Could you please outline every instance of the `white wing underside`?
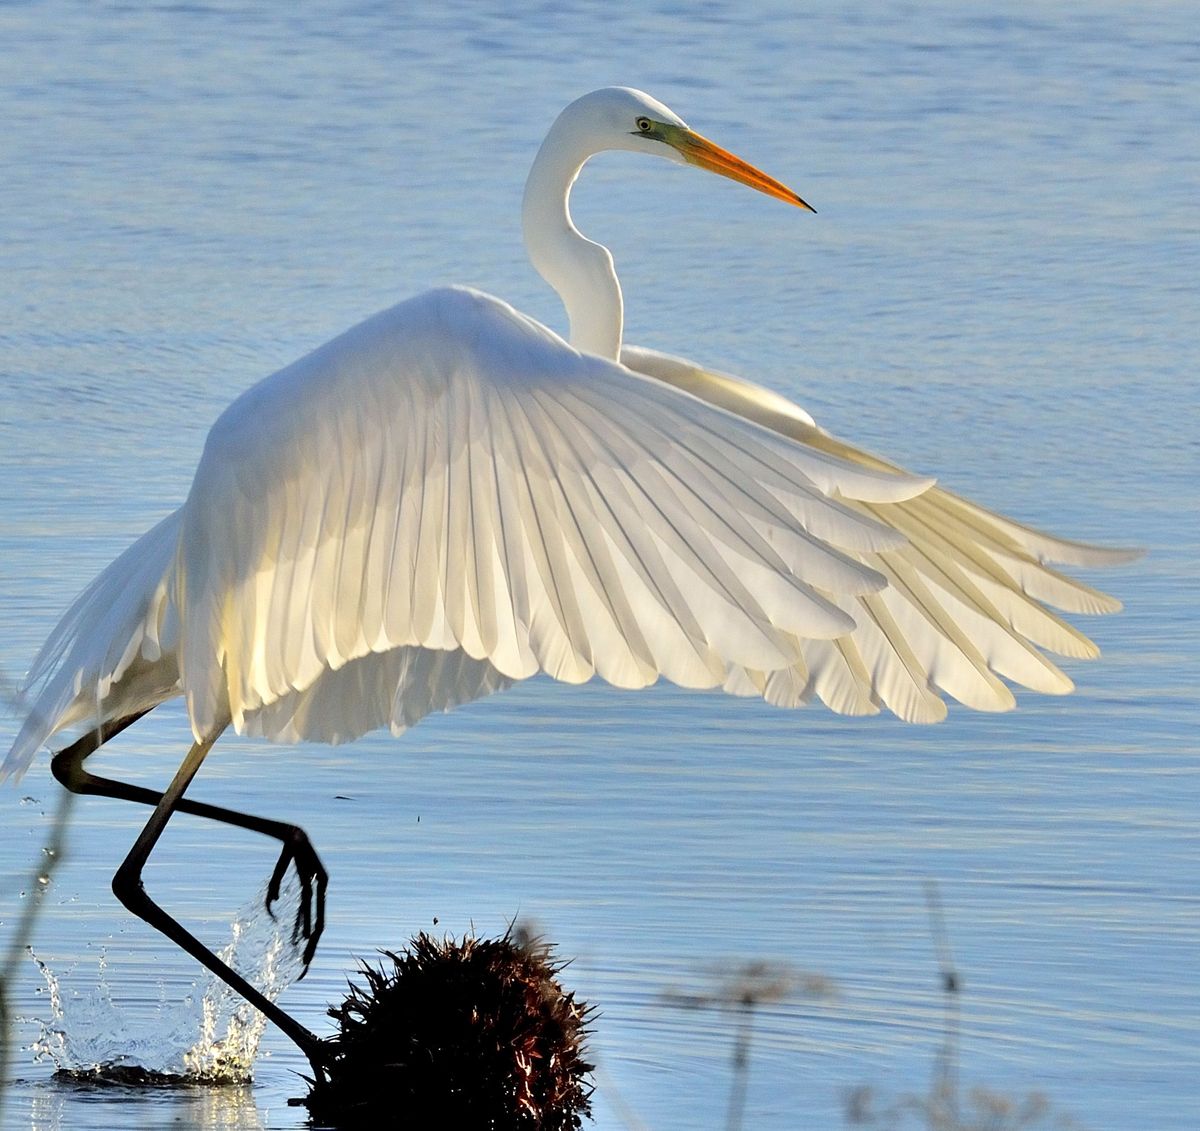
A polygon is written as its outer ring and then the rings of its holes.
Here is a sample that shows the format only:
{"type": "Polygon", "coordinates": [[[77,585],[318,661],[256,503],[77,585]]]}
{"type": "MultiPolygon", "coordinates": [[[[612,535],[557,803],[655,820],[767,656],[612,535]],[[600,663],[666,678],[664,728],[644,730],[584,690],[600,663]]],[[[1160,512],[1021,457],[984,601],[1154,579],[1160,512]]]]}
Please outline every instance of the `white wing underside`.
{"type": "MultiPolygon", "coordinates": [[[[1136,551],[1103,548],[1056,538],[1009,520],[934,485],[910,499],[884,504],[847,500],[846,506],[885,525],[905,538],[898,548],[862,556],[864,561],[888,578],[884,591],[838,601],[856,620],[856,629],[835,641],[802,641],[802,661],[783,671],[733,670],[725,688],[733,694],[760,695],[779,706],[796,707],[816,696],[837,713],[865,716],[886,708],[908,722],[936,722],[946,716],[943,692],[974,709],[1000,712],[1016,705],[1012,692],[999,677],[1042,693],[1065,694],[1074,689],[1071,680],[1039,648],[1079,660],[1100,655],[1093,642],[1046,607],[1090,615],[1119,611],[1121,602],[1051,568],[1048,562],[1093,567],[1120,564],[1140,556],[1136,551]]],[[[898,467],[824,433],[806,412],[770,390],[656,351],[627,346],[622,352],[623,363],[809,446],[870,469],[899,471],[898,467]]]]}
{"type": "Polygon", "coordinates": [[[622,366],[576,352],[549,331],[487,295],[451,288],[428,293],[371,319],[247,392],[213,426],[188,501],[103,572],[64,617],[30,673],[31,715],[0,773],[24,770],[39,745],[63,728],[125,717],[183,691],[197,739],[226,726],[281,740],[343,741],[384,725],[394,730],[542,671],[568,683],[598,676],[619,687],[643,687],[663,677],[685,687],[718,687],[792,707],[817,696],[839,713],[866,714],[887,707],[906,720],[931,722],[946,714],[940,691],[980,710],[1003,710],[1014,702],[1002,678],[1051,694],[1070,690],[1070,681],[1038,649],[1080,658],[1097,654],[1091,642],[1045,607],[1106,613],[1118,602],[1046,567],[1046,560],[1098,566],[1129,557],[1047,537],[984,510],[826,435],[800,409],[765,389],[651,351],[626,349],[622,366]]]}

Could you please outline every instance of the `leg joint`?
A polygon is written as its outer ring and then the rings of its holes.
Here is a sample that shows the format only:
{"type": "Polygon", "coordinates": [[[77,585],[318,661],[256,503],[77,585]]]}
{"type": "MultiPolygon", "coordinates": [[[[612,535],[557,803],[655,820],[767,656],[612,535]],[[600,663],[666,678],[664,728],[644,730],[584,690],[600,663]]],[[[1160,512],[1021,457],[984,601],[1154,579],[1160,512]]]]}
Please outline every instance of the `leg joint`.
{"type": "Polygon", "coordinates": [[[128,860],[115,871],[111,884],[112,893],[122,905],[133,914],[145,920],[156,910],[157,906],[147,893],[139,869],[130,867],[128,860]]]}

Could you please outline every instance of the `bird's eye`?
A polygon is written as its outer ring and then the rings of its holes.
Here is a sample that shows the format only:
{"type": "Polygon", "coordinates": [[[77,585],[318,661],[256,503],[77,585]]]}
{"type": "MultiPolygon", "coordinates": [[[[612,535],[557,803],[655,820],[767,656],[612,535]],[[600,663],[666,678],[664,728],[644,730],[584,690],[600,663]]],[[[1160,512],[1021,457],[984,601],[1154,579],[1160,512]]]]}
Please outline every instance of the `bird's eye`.
{"type": "Polygon", "coordinates": [[[652,123],[650,119],[646,117],[640,117],[636,119],[636,125],[638,130],[643,133],[649,133],[652,128],[652,123]]]}

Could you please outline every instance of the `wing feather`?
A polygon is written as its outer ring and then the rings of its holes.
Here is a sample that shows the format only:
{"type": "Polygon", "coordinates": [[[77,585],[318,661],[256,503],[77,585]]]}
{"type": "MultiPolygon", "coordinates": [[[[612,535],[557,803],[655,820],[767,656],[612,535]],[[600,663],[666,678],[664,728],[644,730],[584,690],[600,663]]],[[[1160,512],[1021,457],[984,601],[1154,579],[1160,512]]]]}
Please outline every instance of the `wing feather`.
{"type": "MultiPolygon", "coordinates": [[[[621,686],[644,686],[664,674],[695,687],[721,684],[734,664],[766,673],[798,664],[804,639],[839,636],[855,628],[843,598],[878,590],[885,582],[860,548],[893,544],[895,537],[862,506],[914,496],[929,480],[862,464],[792,440],[598,358],[582,355],[497,301],[463,289],[432,292],[372,319],[261,384],[232,406],[213,429],[185,510],[180,598],[186,637],[180,667],[195,730],[213,727],[225,710],[239,726],[278,699],[296,696],[351,662],[404,647],[456,652],[490,664],[506,678],[524,678],[537,669],[573,683],[598,675],[621,686]]],[[[367,692],[360,669],[357,684],[377,708],[382,691],[367,692]]]]}
{"type": "MultiPolygon", "coordinates": [[[[1119,610],[1120,602],[1050,567],[1049,562],[1089,566],[1118,564],[1136,558],[1137,552],[1094,547],[1044,534],[987,510],[936,485],[901,499],[871,500],[842,493],[842,510],[866,520],[855,528],[830,512],[827,497],[808,507],[809,494],[776,484],[771,488],[804,525],[808,535],[841,548],[848,558],[868,566],[886,579],[887,589],[855,593],[843,586],[832,596],[857,625],[846,637],[830,642],[803,641],[805,668],[792,668],[792,686],[807,678],[805,694],[814,692],[836,711],[869,714],[872,699],[909,721],[936,721],[946,714],[938,690],[980,710],[1005,710],[1014,704],[1012,693],[1000,677],[1042,692],[1060,694],[1072,689],[1071,681],[1039,648],[1075,658],[1094,658],[1099,649],[1082,633],[1046,607],[1051,605],[1069,612],[1101,613],[1119,610]]],[[[682,391],[770,429],[806,447],[880,473],[900,473],[900,468],[823,432],[804,411],[773,392],[668,355],[627,346],[622,355],[626,364],[682,391]]],[[[775,673],[736,673],[725,685],[740,695],[753,687],[765,697],[775,673]]],[[[819,575],[793,557],[801,574],[814,583],[819,575]]]]}
{"type": "Polygon", "coordinates": [[[628,595],[628,604],[638,609],[640,637],[652,651],[654,666],[667,678],[686,687],[711,687],[722,680],[724,669],[712,648],[707,645],[703,630],[627,490],[627,481],[610,468],[593,438],[578,432],[561,437],[574,453],[577,478],[568,486],[582,494],[577,508],[595,515],[611,548],[611,564],[617,575],[616,592],[628,595]]]}
{"type": "Polygon", "coordinates": [[[815,693],[825,705],[836,713],[853,716],[875,715],[880,711],[871,692],[870,675],[852,638],[845,637],[831,640],[809,640],[804,642],[804,659],[810,675],[806,694],[815,693]]]}
{"type": "Polygon", "coordinates": [[[540,402],[543,453],[549,465],[555,468],[560,519],[575,543],[577,564],[602,605],[616,638],[612,646],[621,653],[626,673],[618,677],[599,671],[603,677],[622,686],[644,686],[658,678],[658,669],[631,600],[636,592],[628,589],[613,557],[613,549],[617,544],[612,532],[614,522],[611,507],[595,507],[594,497],[588,494],[577,451],[571,444],[572,421],[554,401],[540,402]]]}

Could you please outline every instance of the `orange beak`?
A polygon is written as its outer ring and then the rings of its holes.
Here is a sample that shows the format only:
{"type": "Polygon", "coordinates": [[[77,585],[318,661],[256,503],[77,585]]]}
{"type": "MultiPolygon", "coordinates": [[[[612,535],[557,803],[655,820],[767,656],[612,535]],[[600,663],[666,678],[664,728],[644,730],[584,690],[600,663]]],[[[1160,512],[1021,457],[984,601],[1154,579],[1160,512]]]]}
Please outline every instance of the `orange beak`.
{"type": "Polygon", "coordinates": [[[688,163],[737,181],[766,194],[815,213],[815,209],[789,188],[713,142],[688,129],[679,128],[670,132],[662,139],[674,147],[688,163]]]}

